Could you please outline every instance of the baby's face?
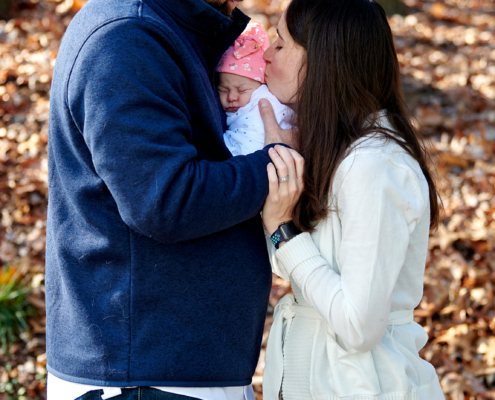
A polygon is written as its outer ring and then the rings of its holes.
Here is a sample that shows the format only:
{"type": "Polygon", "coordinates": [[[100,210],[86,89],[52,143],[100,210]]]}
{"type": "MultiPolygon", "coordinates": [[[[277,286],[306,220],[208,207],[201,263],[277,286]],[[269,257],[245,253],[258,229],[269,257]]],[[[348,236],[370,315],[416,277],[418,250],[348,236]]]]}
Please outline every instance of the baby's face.
{"type": "Polygon", "coordinates": [[[219,73],[219,79],[218,90],[221,103],[225,112],[237,112],[238,109],[248,104],[251,98],[252,93],[261,86],[261,83],[249,78],[228,73],[219,73]]]}

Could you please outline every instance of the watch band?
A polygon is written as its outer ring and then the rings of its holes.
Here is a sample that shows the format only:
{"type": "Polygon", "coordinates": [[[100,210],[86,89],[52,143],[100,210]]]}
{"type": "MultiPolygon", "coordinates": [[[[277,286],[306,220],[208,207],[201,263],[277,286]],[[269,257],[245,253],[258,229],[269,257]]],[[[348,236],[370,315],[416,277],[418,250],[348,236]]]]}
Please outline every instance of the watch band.
{"type": "Polygon", "coordinates": [[[302,232],[298,229],[292,221],[288,221],[290,222],[285,222],[279,226],[277,230],[271,235],[271,240],[275,247],[276,247],[278,250],[281,242],[288,241],[302,232]]]}

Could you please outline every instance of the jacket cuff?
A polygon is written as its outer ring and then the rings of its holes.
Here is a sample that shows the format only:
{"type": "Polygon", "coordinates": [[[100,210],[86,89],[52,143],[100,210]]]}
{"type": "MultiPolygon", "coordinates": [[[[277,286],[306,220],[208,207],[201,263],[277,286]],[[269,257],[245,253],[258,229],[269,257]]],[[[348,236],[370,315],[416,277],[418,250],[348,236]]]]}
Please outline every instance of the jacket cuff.
{"type": "Polygon", "coordinates": [[[277,145],[283,146],[287,148],[292,149],[292,147],[286,144],[282,143],[273,143],[266,146],[262,149],[263,151],[268,152],[269,149],[275,147],[277,145]]]}
{"type": "Polygon", "coordinates": [[[280,249],[276,251],[276,257],[283,266],[288,275],[292,277],[296,282],[305,275],[311,272],[322,265],[321,260],[320,253],[313,240],[310,233],[306,232],[298,235],[283,245],[280,249]]]}

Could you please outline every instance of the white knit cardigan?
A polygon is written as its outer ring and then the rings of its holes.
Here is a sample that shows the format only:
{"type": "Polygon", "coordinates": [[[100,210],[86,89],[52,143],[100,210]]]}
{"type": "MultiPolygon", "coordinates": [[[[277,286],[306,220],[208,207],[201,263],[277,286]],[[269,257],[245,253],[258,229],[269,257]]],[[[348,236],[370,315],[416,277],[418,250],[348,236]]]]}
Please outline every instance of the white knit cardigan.
{"type": "MultiPolygon", "coordinates": [[[[331,211],[326,220],[319,223],[314,234],[302,233],[277,250],[267,239],[273,272],[286,279],[290,279],[295,297],[285,296],[277,306],[268,344],[264,378],[264,400],[277,400],[281,387],[283,400],[439,400],[444,398],[436,373],[432,365],[419,357],[418,352],[426,343],[428,338],[423,328],[413,321],[413,310],[420,302],[423,292],[423,279],[429,231],[430,214],[428,185],[417,162],[394,141],[375,136],[361,140],[350,152],[338,168],[332,186],[331,211]]],[[[382,126],[391,128],[383,112],[380,122],[382,126]]]]}

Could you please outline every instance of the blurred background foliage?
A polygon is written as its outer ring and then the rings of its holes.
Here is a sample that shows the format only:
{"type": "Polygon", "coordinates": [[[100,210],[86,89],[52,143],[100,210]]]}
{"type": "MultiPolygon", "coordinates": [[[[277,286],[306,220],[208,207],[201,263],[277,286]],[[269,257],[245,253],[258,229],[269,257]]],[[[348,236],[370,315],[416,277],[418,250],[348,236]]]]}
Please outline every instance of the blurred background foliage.
{"type": "Polygon", "coordinates": [[[29,328],[26,322],[27,317],[33,316],[33,309],[27,298],[30,288],[25,281],[19,279],[14,268],[4,268],[0,277],[0,343],[3,353],[7,352],[21,334],[29,330],[29,328]]]}
{"type": "MultiPolygon", "coordinates": [[[[415,320],[424,327],[431,339],[420,354],[435,366],[447,399],[495,399],[495,239],[495,0],[379,0],[387,12],[396,43],[406,97],[418,123],[428,135],[428,145],[436,170],[444,211],[439,229],[430,238],[423,300],[415,311],[415,320]]],[[[61,39],[72,18],[85,4],[85,0],[0,0],[0,355],[0,399],[45,399],[46,372],[44,280],[44,259],[48,173],[46,155],[50,87],[53,69],[61,39]]],[[[267,29],[272,40],[276,37],[276,27],[287,0],[244,0],[241,8],[267,29]]],[[[260,400],[265,348],[272,320],[273,307],[282,296],[291,291],[288,282],[274,276],[261,354],[254,380],[256,395],[260,400]]]]}

